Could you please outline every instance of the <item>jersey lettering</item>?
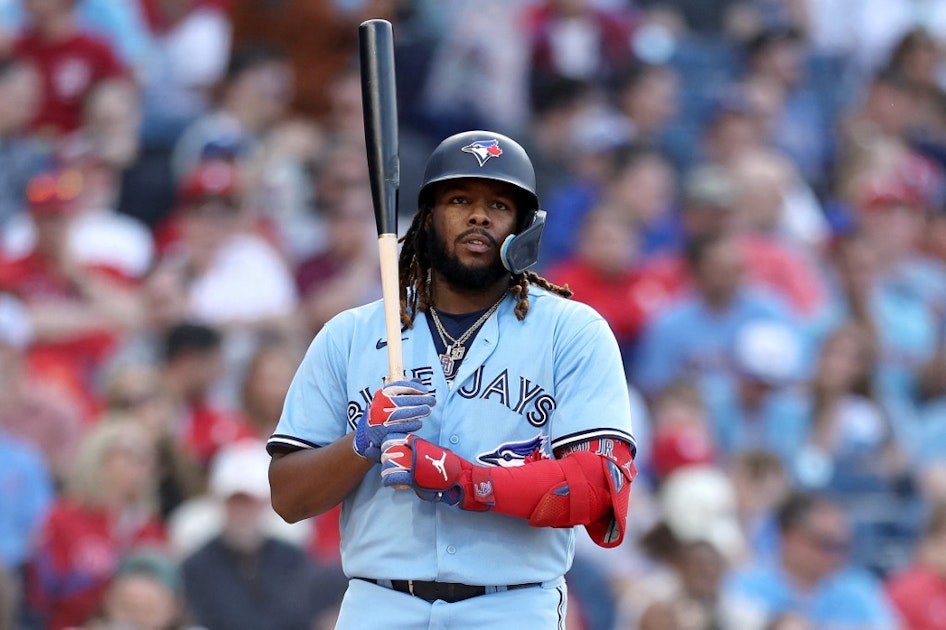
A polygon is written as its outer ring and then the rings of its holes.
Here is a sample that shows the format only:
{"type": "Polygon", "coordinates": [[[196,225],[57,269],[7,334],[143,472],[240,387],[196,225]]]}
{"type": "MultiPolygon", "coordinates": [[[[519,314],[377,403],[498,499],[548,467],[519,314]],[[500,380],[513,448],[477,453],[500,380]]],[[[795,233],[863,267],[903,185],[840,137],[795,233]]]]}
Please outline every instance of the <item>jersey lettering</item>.
{"type": "Polygon", "coordinates": [[[609,438],[603,438],[598,441],[598,447],[595,454],[607,457],[613,459],[614,457],[614,441],[609,438]]]}
{"type": "Polygon", "coordinates": [[[353,401],[349,401],[346,412],[348,424],[351,430],[355,430],[358,422],[364,412],[362,407],[353,401]]]}
{"type": "Polygon", "coordinates": [[[465,398],[470,399],[475,398],[480,389],[482,382],[482,375],[485,366],[481,366],[472,374],[472,381],[470,384],[469,388],[463,387],[458,390],[459,395],[465,398]]]}
{"type": "Polygon", "coordinates": [[[536,410],[527,414],[527,420],[534,426],[539,427],[543,426],[548,422],[550,415],[556,407],[556,402],[551,396],[544,394],[537,399],[535,404],[536,410]]]}
{"type": "MultiPolygon", "coordinates": [[[[554,398],[545,392],[544,388],[524,377],[520,376],[517,398],[513,400],[510,394],[510,379],[508,370],[503,370],[484,387],[484,376],[485,366],[481,365],[473,373],[464,386],[457,390],[458,395],[471,400],[477,398],[497,402],[518,415],[524,415],[531,426],[540,427],[546,425],[557,405],[554,398]]],[[[371,402],[372,394],[371,389],[366,387],[358,391],[361,399],[349,401],[347,412],[348,425],[355,429],[357,422],[371,402]]],[[[432,388],[434,370],[430,365],[410,370],[411,378],[418,380],[426,387],[432,388]]]]}
{"type": "Polygon", "coordinates": [[[521,414],[525,407],[524,406],[544,390],[538,384],[534,388],[530,389],[531,382],[527,379],[523,377],[520,377],[520,391],[519,400],[514,410],[517,414],[521,414]]]}
{"type": "Polygon", "coordinates": [[[491,395],[498,393],[500,397],[500,403],[509,408],[508,381],[508,374],[507,370],[503,370],[490,384],[486,389],[482,395],[481,398],[488,401],[491,395]]]}

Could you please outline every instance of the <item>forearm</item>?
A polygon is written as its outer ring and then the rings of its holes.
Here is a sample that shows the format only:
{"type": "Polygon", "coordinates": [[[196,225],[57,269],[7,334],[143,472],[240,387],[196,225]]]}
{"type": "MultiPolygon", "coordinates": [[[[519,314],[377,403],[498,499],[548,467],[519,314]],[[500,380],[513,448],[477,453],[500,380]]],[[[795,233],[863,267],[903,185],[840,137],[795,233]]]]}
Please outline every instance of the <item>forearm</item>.
{"type": "Polygon", "coordinates": [[[352,433],[325,447],[287,452],[279,452],[274,455],[270,465],[269,474],[273,509],[286,521],[292,523],[320,514],[334,507],[353,491],[374,463],[355,454],[352,447],[352,433]]]}
{"type": "Polygon", "coordinates": [[[625,441],[606,438],[591,440],[575,446],[556,460],[542,459],[514,467],[477,466],[447,450],[410,435],[406,440],[388,447],[382,457],[383,463],[392,465],[391,483],[383,477],[386,486],[395,482],[413,486],[422,499],[440,501],[473,511],[491,511],[528,520],[529,524],[536,527],[570,527],[584,524],[595,542],[605,547],[619,544],[623,536],[630,486],[636,473],[631,445],[625,441]]]}

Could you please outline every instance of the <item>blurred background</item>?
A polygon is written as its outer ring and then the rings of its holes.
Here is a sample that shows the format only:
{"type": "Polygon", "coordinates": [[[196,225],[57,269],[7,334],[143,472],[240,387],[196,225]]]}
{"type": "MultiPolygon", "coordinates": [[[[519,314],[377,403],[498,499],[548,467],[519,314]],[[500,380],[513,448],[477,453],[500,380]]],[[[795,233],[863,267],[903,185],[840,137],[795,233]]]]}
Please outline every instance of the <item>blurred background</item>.
{"type": "Polygon", "coordinates": [[[346,582],[339,569],[337,512],[289,527],[270,510],[264,444],[275,426],[289,381],[313,335],[339,311],[380,297],[377,249],[365,158],[356,29],[365,18],[386,18],[394,24],[400,121],[401,222],[410,222],[426,156],[445,135],[479,127],[520,139],[536,165],[541,205],[549,212],[538,272],[600,311],[622,344],[639,453],[626,540],[617,550],[598,550],[582,531],[570,574],[569,630],[946,629],[946,1],[931,0],[0,0],[0,629],[331,628],[346,582]]]}

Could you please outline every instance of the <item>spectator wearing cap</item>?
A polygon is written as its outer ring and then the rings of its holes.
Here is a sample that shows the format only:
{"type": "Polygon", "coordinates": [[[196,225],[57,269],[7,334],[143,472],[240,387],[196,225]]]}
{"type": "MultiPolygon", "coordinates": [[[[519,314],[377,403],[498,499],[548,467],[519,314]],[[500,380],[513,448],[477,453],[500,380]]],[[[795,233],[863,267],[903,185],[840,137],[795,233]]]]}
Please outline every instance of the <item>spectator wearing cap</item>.
{"type": "Polygon", "coordinates": [[[216,397],[227,406],[236,407],[240,375],[260,336],[271,332],[295,334],[297,330],[297,290],[289,266],[272,245],[251,228],[245,207],[245,187],[237,165],[229,161],[216,159],[202,162],[184,180],[179,190],[179,204],[171,227],[180,231],[167,246],[158,264],[178,274],[186,305],[186,315],[190,320],[216,327],[223,335],[223,347],[226,371],[218,385],[216,397]]]}
{"type": "Polygon", "coordinates": [[[117,628],[133,628],[137,630],[198,630],[198,628],[187,623],[182,577],[178,566],[168,554],[160,550],[143,548],[131,552],[124,557],[110,580],[102,600],[101,611],[83,627],[89,630],[113,630],[117,628]]]}
{"type": "Polygon", "coordinates": [[[816,628],[857,628],[865,630],[894,630],[899,627],[898,619],[879,581],[864,569],[849,562],[851,531],[847,515],[835,502],[822,496],[793,493],[780,507],[778,513],[780,548],[777,558],[763,558],[732,572],[724,583],[723,598],[728,609],[757,620],[754,624],[737,627],[761,627],[779,615],[788,612],[800,613],[816,628]]]}
{"type": "Polygon", "coordinates": [[[269,323],[278,323],[292,315],[297,300],[295,287],[287,265],[271,245],[247,226],[248,217],[243,206],[245,189],[237,165],[225,160],[208,160],[198,165],[185,179],[180,188],[178,213],[180,236],[167,251],[164,263],[179,268],[189,280],[187,291],[190,317],[226,328],[265,326],[269,323]]]}
{"type": "Polygon", "coordinates": [[[720,596],[722,582],[726,572],[745,562],[749,551],[737,511],[736,495],[731,481],[723,470],[713,465],[692,465],[672,472],[658,490],[659,522],[643,538],[641,543],[661,567],[651,578],[650,596],[638,605],[639,624],[632,627],[661,627],[653,624],[656,616],[664,617],[671,627],[693,627],[745,627],[724,616],[720,596]],[[662,581],[664,586],[654,588],[662,581]]]}
{"type": "Polygon", "coordinates": [[[157,515],[154,500],[156,481],[154,474],[154,443],[144,428],[133,423],[103,423],[90,430],[84,437],[64,490],[54,503],[40,532],[40,541],[28,567],[27,590],[30,609],[42,623],[40,627],[56,630],[80,626],[97,610],[110,578],[126,553],[140,545],[164,546],[166,539],[164,527],[157,515]]]}
{"type": "Polygon", "coordinates": [[[26,190],[31,218],[35,227],[36,239],[31,249],[13,259],[0,260],[0,288],[16,295],[28,309],[34,330],[33,341],[27,351],[31,367],[75,397],[86,414],[94,413],[97,405],[94,382],[100,368],[122,340],[139,322],[141,314],[136,286],[114,268],[77,261],[71,240],[71,228],[85,184],[84,176],[77,169],[65,168],[41,173],[30,180],[26,190]]]}
{"type": "Polygon", "coordinates": [[[275,46],[246,44],[233,51],[225,74],[217,87],[219,97],[215,107],[189,124],[176,140],[171,158],[171,167],[176,182],[183,182],[203,158],[222,156],[221,149],[228,158],[240,160],[249,158],[258,148],[262,136],[286,115],[292,96],[292,72],[285,55],[275,46]]]}
{"type": "Polygon", "coordinates": [[[731,355],[734,376],[728,387],[717,390],[706,401],[714,429],[715,441],[723,461],[732,462],[740,453],[751,450],[769,451],[781,457],[787,464],[804,442],[808,426],[806,400],[798,388],[807,373],[806,350],[798,333],[785,321],[755,317],[741,325],[735,334],[731,355]]]}
{"type": "Polygon", "coordinates": [[[940,308],[946,301],[946,264],[931,257],[922,249],[922,239],[931,214],[946,184],[946,173],[926,158],[910,151],[893,156],[894,162],[885,173],[865,173],[863,179],[855,183],[852,204],[856,222],[880,257],[885,284],[892,284],[894,289],[908,291],[940,308]]]}
{"type": "Polygon", "coordinates": [[[130,75],[108,41],[84,31],[79,27],[76,12],[76,0],[48,0],[44,2],[28,2],[24,6],[28,20],[12,47],[13,53],[34,63],[41,73],[43,85],[43,98],[31,124],[33,132],[54,137],[74,131],[80,125],[81,113],[85,98],[96,85],[105,81],[116,80],[125,81],[130,75]]]}
{"type": "Polygon", "coordinates": [[[208,628],[226,628],[234,630],[265,628],[312,628],[320,615],[331,612],[338,605],[347,582],[341,574],[321,574],[302,548],[267,534],[265,523],[269,510],[268,458],[262,441],[251,440],[233,444],[220,452],[214,460],[210,474],[210,489],[212,496],[223,504],[222,530],[184,559],[182,566],[187,601],[197,623],[208,628]]]}

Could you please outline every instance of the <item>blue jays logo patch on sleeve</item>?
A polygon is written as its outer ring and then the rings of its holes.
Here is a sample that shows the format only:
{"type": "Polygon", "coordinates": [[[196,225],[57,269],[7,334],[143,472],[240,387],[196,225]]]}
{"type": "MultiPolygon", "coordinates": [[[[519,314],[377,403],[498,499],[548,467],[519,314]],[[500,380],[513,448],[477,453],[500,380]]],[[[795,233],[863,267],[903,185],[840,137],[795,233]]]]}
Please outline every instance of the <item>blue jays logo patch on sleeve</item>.
{"type": "Polygon", "coordinates": [[[538,433],[533,439],[504,443],[492,451],[479,454],[476,459],[482,464],[505,467],[513,467],[523,465],[529,457],[534,460],[547,458],[545,447],[547,443],[547,436],[538,433]]]}
{"type": "Polygon", "coordinates": [[[489,140],[483,140],[474,142],[460,149],[475,156],[478,162],[480,167],[484,166],[487,161],[491,158],[500,156],[503,152],[499,145],[498,140],[493,139],[489,140]]]}

